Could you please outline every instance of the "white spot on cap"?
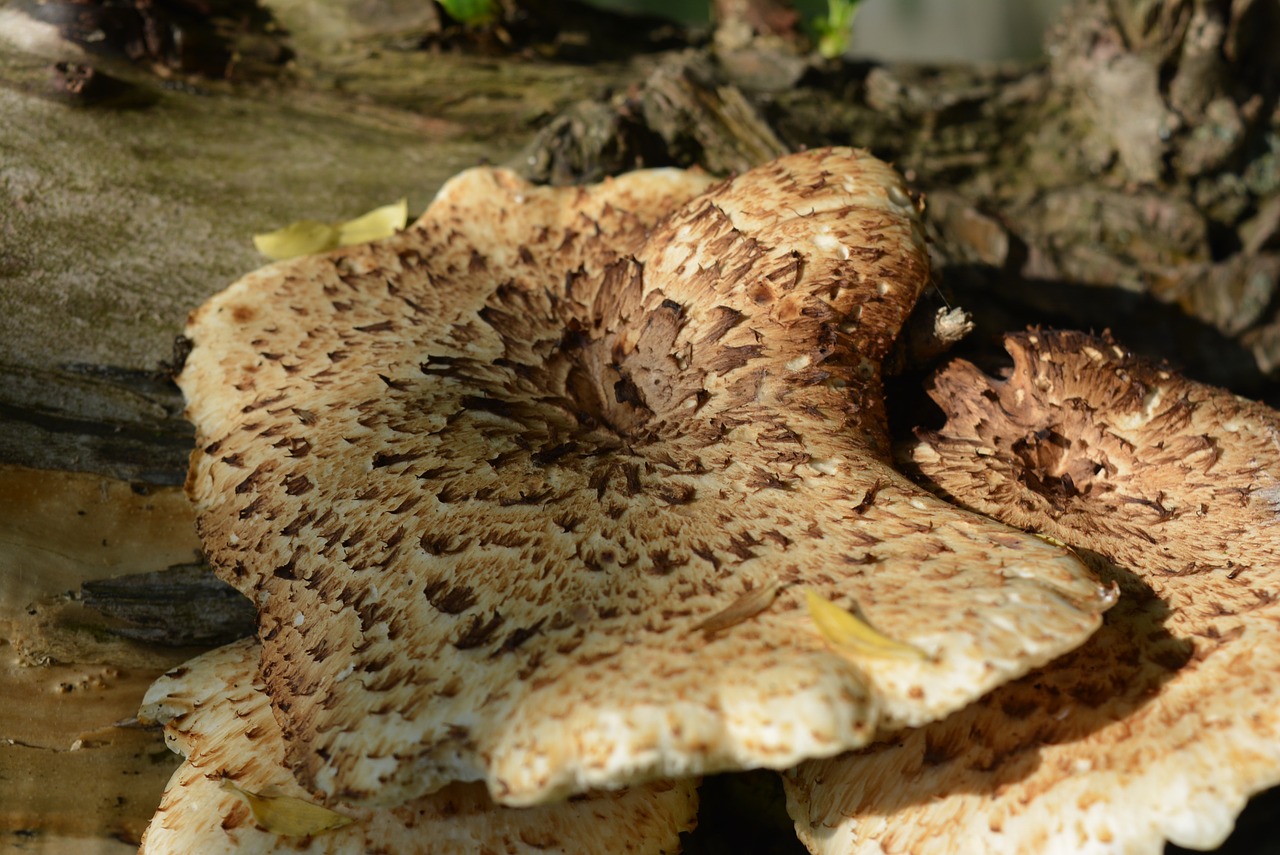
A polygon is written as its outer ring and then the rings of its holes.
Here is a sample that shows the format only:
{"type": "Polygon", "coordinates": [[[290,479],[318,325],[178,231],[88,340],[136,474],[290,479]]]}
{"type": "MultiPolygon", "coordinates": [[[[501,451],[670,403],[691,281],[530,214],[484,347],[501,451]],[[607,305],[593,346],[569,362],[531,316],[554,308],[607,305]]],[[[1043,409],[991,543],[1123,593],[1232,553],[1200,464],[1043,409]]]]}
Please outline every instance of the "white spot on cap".
{"type": "Polygon", "coordinates": [[[810,365],[812,360],[810,355],[805,354],[796,357],[788,361],[785,366],[788,371],[798,371],[802,370],[810,365]]]}
{"type": "Polygon", "coordinates": [[[819,475],[833,476],[839,472],[839,462],[831,459],[817,458],[809,460],[807,465],[819,475]]]}
{"type": "Polygon", "coordinates": [[[815,248],[822,252],[834,253],[842,260],[847,260],[850,255],[849,249],[837,238],[825,232],[814,236],[813,241],[815,248]]]}

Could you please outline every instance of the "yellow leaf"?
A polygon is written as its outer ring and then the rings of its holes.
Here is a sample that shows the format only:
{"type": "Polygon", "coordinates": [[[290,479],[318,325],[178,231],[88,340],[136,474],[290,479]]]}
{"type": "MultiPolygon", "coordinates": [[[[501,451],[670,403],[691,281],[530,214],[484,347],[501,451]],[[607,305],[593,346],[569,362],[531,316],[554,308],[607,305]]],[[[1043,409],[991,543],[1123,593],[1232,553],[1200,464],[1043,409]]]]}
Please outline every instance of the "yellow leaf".
{"type": "Polygon", "coordinates": [[[339,224],[339,245],[352,245],[391,236],[406,226],[408,214],[407,199],[402,199],[395,203],[377,208],[355,219],[339,224]]]}
{"type": "Polygon", "coordinates": [[[310,220],[296,222],[275,231],[253,236],[254,247],[261,253],[274,260],[279,260],[326,251],[338,246],[339,228],[331,224],[310,220]]]}
{"type": "Polygon", "coordinates": [[[329,223],[312,220],[301,220],[269,233],[254,235],[253,240],[256,250],[275,261],[327,251],[336,247],[356,244],[391,236],[406,226],[408,217],[407,200],[402,199],[395,203],[380,207],[352,220],[336,223],[329,223]]]}
{"type": "Polygon", "coordinates": [[[1032,532],[1033,535],[1043,541],[1074,554],[1074,552],[1068,544],[1050,535],[1036,532],[1032,532]]]}
{"type": "Polygon", "coordinates": [[[336,829],[350,824],[355,820],[326,808],[294,797],[262,795],[245,790],[224,778],[221,786],[235,793],[247,802],[257,823],[273,833],[288,837],[298,837],[309,836],[336,829]]]}
{"type": "Polygon", "coordinates": [[[805,589],[806,602],[810,616],[824,639],[835,648],[851,653],[868,656],[910,659],[926,659],[925,653],[914,646],[896,641],[880,633],[859,617],[823,597],[811,589],[805,589]]]}

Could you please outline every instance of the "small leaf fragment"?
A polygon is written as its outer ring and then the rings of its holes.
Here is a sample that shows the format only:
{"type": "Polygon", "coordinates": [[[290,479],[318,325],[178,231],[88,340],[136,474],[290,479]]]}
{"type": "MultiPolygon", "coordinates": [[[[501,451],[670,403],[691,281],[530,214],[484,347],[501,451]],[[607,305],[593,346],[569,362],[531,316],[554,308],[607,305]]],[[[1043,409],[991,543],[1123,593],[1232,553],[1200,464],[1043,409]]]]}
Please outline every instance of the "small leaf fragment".
{"type": "Polygon", "coordinates": [[[1074,553],[1070,546],[1064,542],[1048,534],[1037,532],[1030,533],[1041,540],[1066,551],[1074,553]]]}
{"type": "Polygon", "coordinates": [[[407,199],[402,199],[395,203],[377,208],[351,220],[335,223],[307,220],[298,221],[272,232],[254,235],[253,244],[259,252],[275,261],[327,251],[336,247],[357,244],[391,236],[406,226],[408,217],[407,199]]]}
{"type": "Polygon", "coordinates": [[[257,823],[272,833],[288,837],[305,837],[340,828],[353,823],[353,819],[318,805],[294,797],[264,795],[251,792],[240,787],[229,780],[223,778],[222,787],[235,793],[247,802],[257,823]]]}
{"type": "Polygon", "coordinates": [[[906,659],[926,659],[926,654],[914,646],[896,641],[880,633],[859,617],[828,600],[811,589],[805,589],[806,603],[811,618],[825,640],[835,648],[858,655],[906,659]]]}
{"type": "Polygon", "coordinates": [[[338,244],[343,246],[366,242],[388,237],[405,228],[408,216],[407,199],[402,198],[398,202],[377,208],[361,216],[338,225],[338,244]]]}
{"type": "Polygon", "coordinates": [[[261,253],[275,261],[326,251],[337,246],[339,230],[335,225],[312,220],[304,220],[295,222],[275,231],[253,236],[254,247],[261,253]]]}
{"type": "Polygon", "coordinates": [[[776,578],[745,592],[723,609],[695,625],[694,630],[700,630],[707,636],[714,635],[748,619],[768,609],[776,598],[782,587],[780,581],[776,578]]]}

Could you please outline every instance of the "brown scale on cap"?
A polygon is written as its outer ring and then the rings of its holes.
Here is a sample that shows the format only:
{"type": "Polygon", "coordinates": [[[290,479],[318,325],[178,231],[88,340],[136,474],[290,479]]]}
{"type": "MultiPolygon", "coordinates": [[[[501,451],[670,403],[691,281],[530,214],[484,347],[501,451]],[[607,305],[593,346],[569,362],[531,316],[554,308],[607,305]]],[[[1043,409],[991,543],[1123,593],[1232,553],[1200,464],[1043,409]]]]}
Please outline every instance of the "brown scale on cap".
{"type": "Polygon", "coordinates": [[[188,482],[205,548],[218,572],[259,604],[263,676],[288,746],[288,762],[305,786],[349,802],[394,805],[454,781],[483,779],[500,802],[526,805],[589,789],[754,765],[778,768],[866,743],[881,728],[929,721],[1084,640],[1111,599],[1080,564],[1051,545],[941,503],[893,472],[888,456],[879,366],[929,274],[917,207],[892,169],[862,152],[831,148],[787,157],[717,186],[691,172],[640,172],[587,189],[534,188],[504,170],[474,169],[449,182],[417,225],[387,241],[276,265],[250,275],[194,312],[186,334],[196,343],[180,378],[199,437],[188,482]],[[801,585],[862,614],[883,633],[928,654],[914,661],[843,655],[829,647],[806,613],[801,585]],[[743,610],[760,586],[778,586],[777,598],[743,610]]]}
{"type": "Polygon", "coordinates": [[[1224,841],[1248,795],[1280,782],[1280,496],[1280,414],[1133,357],[1113,342],[1073,333],[1035,332],[1006,339],[1015,364],[1005,379],[990,379],[968,362],[954,362],[933,379],[931,394],[948,415],[942,430],[921,433],[909,460],[946,498],[1073,546],[1123,593],[1089,643],[944,720],[852,755],[804,764],[787,778],[790,806],[801,837],[814,853],[1161,853],[1166,839],[1193,848],[1212,848],[1224,841]]]}
{"type": "Polygon", "coordinates": [[[160,678],[148,693],[139,717],[164,724],[167,743],[186,758],[169,782],[159,808],[143,838],[140,855],[245,855],[281,852],[338,855],[342,853],[396,853],[400,855],[470,855],[481,852],[535,855],[550,850],[568,855],[589,855],[602,852],[657,855],[679,850],[679,834],[694,828],[697,805],[696,784],[690,780],[643,785],[626,791],[593,794],[559,804],[527,809],[504,808],[493,804],[481,783],[457,784],[398,807],[379,809],[342,808],[340,814],[308,811],[312,823],[339,826],[309,834],[285,833],[298,804],[315,804],[316,800],[296,783],[284,761],[284,743],[263,687],[254,680],[260,651],[251,639],[217,649],[160,678]],[[256,815],[250,798],[265,798],[273,808],[256,815]]]}

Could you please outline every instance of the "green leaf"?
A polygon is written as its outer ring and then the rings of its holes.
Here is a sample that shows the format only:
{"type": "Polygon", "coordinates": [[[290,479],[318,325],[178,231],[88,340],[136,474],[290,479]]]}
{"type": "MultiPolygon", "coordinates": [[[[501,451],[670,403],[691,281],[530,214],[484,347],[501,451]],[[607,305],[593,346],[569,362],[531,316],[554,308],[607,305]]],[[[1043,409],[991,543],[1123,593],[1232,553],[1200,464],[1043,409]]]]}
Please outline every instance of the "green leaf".
{"type": "Polygon", "coordinates": [[[491,22],[497,17],[498,7],[497,0],[439,0],[440,4],[449,16],[460,23],[470,26],[483,25],[491,22]]]}
{"type": "Polygon", "coordinates": [[[825,59],[835,59],[843,55],[851,40],[854,17],[861,0],[828,0],[828,12],[825,19],[820,18],[814,22],[814,28],[818,37],[817,51],[825,59]]]}

